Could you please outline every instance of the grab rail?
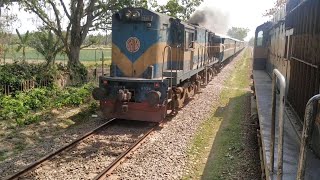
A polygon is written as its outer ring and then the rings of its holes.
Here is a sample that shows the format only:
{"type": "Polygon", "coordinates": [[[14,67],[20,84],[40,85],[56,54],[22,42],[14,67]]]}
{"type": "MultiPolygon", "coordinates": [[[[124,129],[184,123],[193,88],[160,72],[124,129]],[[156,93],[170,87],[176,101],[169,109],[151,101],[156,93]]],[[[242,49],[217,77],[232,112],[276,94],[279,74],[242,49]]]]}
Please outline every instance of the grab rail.
{"type": "Polygon", "coordinates": [[[299,180],[303,180],[305,176],[306,157],[307,153],[307,147],[308,145],[313,132],[313,126],[315,122],[317,107],[318,103],[320,99],[320,94],[313,96],[308,102],[306,106],[305,112],[303,129],[302,133],[302,137],[300,147],[300,151],[299,158],[297,175],[296,179],[299,180]]]}
{"type": "Polygon", "coordinates": [[[278,152],[277,173],[277,180],[282,179],[283,169],[283,143],[284,119],[284,108],[285,102],[286,82],[284,76],[281,74],[279,70],[275,69],[273,70],[272,87],[272,110],[271,129],[271,133],[270,152],[271,150],[270,157],[270,169],[273,174],[274,168],[274,154],[275,134],[275,127],[276,107],[276,85],[277,79],[279,80],[280,88],[280,98],[279,113],[278,118],[279,122],[278,145],[278,152]]]}
{"type": "Polygon", "coordinates": [[[164,62],[166,49],[169,48],[170,52],[170,56],[171,70],[171,79],[170,84],[172,88],[173,75],[172,77],[173,73],[172,75],[172,50],[171,46],[167,45],[164,47],[164,49],[162,55],[163,55],[163,59],[162,70],[162,82],[163,80],[164,65],[164,62]]]}

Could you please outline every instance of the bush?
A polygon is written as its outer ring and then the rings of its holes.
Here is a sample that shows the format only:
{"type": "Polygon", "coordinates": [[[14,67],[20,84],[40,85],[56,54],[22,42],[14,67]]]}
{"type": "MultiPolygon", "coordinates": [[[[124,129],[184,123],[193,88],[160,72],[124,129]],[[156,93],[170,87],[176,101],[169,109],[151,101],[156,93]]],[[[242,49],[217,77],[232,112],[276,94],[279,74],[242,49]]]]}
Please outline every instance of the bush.
{"type": "Polygon", "coordinates": [[[67,106],[78,106],[82,104],[91,97],[92,84],[88,84],[78,88],[72,87],[61,90],[55,87],[43,88],[37,88],[25,93],[20,91],[13,96],[4,96],[0,97],[0,119],[5,120],[11,119],[16,121],[18,125],[26,124],[30,124],[34,122],[38,122],[40,118],[38,115],[34,115],[35,112],[41,110],[52,108],[59,108],[67,106]]]}
{"type": "Polygon", "coordinates": [[[91,84],[87,84],[89,85],[85,85],[79,88],[70,87],[61,92],[58,92],[58,96],[55,102],[55,107],[60,108],[58,107],[67,106],[78,106],[84,103],[85,101],[86,100],[91,97],[91,93],[93,85],[91,84]]]}
{"type": "Polygon", "coordinates": [[[61,65],[51,66],[49,67],[44,64],[45,63],[39,64],[19,63],[15,62],[17,63],[1,65],[0,68],[0,85],[10,85],[10,91],[13,92],[17,91],[22,88],[21,87],[21,83],[26,81],[27,80],[34,80],[38,85],[42,81],[47,81],[49,85],[53,85],[53,82],[56,76],[65,70],[61,65]]]}
{"type": "Polygon", "coordinates": [[[13,119],[18,123],[16,124],[21,124],[21,120],[22,122],[23,120],[28,113],[29,112],[29,108],[26,106],[24,106],[24,101],[19,98],[12,97],[8,96],[5,96],[0,99],[0,119],[13,119]]]}

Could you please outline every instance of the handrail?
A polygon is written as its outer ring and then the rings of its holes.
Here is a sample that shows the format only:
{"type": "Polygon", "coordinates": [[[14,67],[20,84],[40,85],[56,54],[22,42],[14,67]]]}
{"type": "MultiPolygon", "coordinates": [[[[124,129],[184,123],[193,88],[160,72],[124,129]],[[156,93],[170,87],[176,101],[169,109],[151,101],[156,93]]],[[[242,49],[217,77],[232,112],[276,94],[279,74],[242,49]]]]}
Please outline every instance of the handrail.
{"type": "Polygon", "coordinates": [[[169,87],[172,87],[173,76],[172,75],[173,75],[172,70],[172,50],[171,46],[167,45],[164,47],[163,53],[161,54],[163,54],[163,58],[162,71],[162,82],[163,80],[164,65],[164,62],[166,49],[169,48],[170,52],[170,57],[171,55],[170,59],[171,57],[170,61],[171,65],[171,78],[170,84],[171,86],[169,87]]]}
{"type": "Polygon", "coordinates": [[[291,57],[291,59],[295,60],[307,65],[312,67],[318,69],[318,66],[311,63],[309,63],[305,61],[295,57],[291,57]]]}
{"type": "Polygon", "coordinates": [[[307,151],[307,147],[311,138],[315,121],[317,109],[317,106],[320,99],[320,94],[313,96],[308,102],[306,105],[304,120],[303,130],[302,133],[302,137],[300,147],[300,151],[299,158],[297,175],[296,179],[299,180],[303,180],[305,177],[305,171],[307,151]]]}
{"type": "Polygon", "coordinates": [[[285,102],[286,96],[285,98],[286,86],[286,82],[284,77],[280,72],[279,70],[275,69],[273,70],[272,87],[272,110],[271,129],[271,133],[270,152],[271,150],[270,157],[270,169],[273,174],[274,168],[274,154],[275,134],[275,127],[276,107],[276,91],[277,79],[279,80],[280,88],[280,100],[279,111],[278,120],[279,120],[278,124],[279,128],[278,139],[278,152],[277,173],[277,179],[280,180],[282,179],[283,171],[283,139],[284,133],[283,135],[284,127],[284,108],[285,102]]]}

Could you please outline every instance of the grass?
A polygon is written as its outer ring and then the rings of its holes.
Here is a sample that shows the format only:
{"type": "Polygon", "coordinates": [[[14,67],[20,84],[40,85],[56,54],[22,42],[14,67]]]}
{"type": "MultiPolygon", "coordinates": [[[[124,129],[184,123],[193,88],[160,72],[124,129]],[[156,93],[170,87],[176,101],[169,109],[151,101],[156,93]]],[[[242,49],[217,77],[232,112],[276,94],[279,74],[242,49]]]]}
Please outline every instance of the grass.
{"type": "Polygon", "coordinates": [[[224,85],[224,87],[220,95],[220,100],[213,108],[213,114],[202,124],[197,133],[190,146],[189,152],[188,152],[190,164],[192,171],[185,175],[183,179],[234,179],[232,172],[237,170],[242,162],[241,156],[239,152],[243,149],[241,131],[241,120],[243,120],[245,113],[243,105],[245,103],[248,92],[247,88],[249,87],[250,83],[248,76],[249,68],[249,52],[246,51],[241,61],[237,62],[235,71],[231,75],[228,80],[224,85]]]}
{"type": "MultiPolygon", "coordinates": [[[[100,49],[95,49],[85,48],[80,51],[80,61],[90,61],[94,62],[97,61],[99,62],[102,57],[102,51],[104,54],[104,59],[111,59],[111,50],[110,48],[100,49]]],[[[27,61],[29,60],[38,61],[36,60],[40,61],[44,59],[42,55],[38,53],[35,49],[31,48],[26,48],[26,57],[27,61]]],[[[7,57],[5,58],[9,59],[13,59],[17,58],[22,57],[22,50],[18,52],[17,52],[13,49],[12,53],[8,53],[7,57]]],[[[67,61],[68,57],[66,55],[58,54],[56,58],[56,61],[67,61]]]]}
{"type": "Polygon", "coordinates": [[[7,152],[5,151],[0,151],[0,162],[6,159],[7,157],[7,152]]]}

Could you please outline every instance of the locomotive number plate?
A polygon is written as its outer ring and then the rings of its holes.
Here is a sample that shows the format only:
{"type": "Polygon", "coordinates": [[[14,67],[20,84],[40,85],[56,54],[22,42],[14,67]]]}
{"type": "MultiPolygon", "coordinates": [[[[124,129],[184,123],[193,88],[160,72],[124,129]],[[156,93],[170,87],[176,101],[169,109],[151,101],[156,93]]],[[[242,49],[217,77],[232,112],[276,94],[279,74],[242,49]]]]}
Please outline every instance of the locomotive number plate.
{"type": "Polygon", "coordinates": [[[129,52],[133,53],[137,52],[140,48],[140,40],[138,38],[134,37],[130,37],[126,42],[126,47],[129,52]]]}

